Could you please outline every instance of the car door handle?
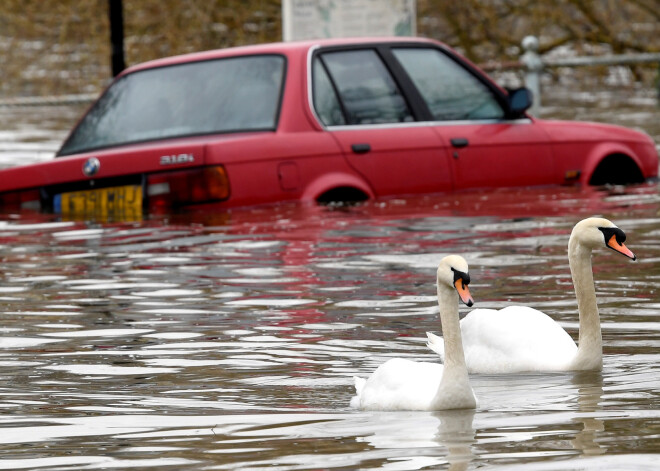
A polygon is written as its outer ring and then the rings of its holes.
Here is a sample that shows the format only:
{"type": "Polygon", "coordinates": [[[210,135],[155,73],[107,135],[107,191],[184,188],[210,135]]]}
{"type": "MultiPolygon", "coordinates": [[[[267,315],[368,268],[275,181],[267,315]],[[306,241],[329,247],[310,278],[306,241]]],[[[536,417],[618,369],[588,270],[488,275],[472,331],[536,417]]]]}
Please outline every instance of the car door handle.
{"type": "Polygon", "coordinates": [[[450,141],[451,145],[456,148],[461,148],[465,147],[469,145],[469,143],[468,139],[464,138],[451,138],[450,141]]]}
{"type": "Polygon", "coordinates": [[[352,144],[351,148],[353,152],[357,154],[361,154],[368,153],[371,149],[370,145],[366,143],[362,143],[358,144],[352,144]]]}

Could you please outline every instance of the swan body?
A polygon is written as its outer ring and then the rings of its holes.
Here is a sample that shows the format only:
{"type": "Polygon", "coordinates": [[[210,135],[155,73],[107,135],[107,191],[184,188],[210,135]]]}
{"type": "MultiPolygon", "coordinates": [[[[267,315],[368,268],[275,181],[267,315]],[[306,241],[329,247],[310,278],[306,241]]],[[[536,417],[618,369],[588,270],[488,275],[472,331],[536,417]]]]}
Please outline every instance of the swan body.
{"type": "MultiPolygon", "coordinates": [[[[470,372],[499,373],[526,371],[562,371],[576,355],[577,347],[570,335],[557,323],[545,313],[526,306],[510,306],[498,311],[491,309],[478,309],[471,312],[461,323],[467,365],[470,372]],[[529,335],[529,332],[538,332],[540,335],[529,335]]],[[[429,342],[427,346],[444,358],[444,352],[441,337],[429,334],[436,338],[429,342]]]]}
{"type": "Polygon", "coordinates": [[[356,389],[357,395],[351,400],[351,405],[362,409],[379,410],[433,410],[470,408],[476,405],[473,394],[467,394],[467,402],[464,389],[470,386],[465,384],[447,384],[439,398],[435,400],[439,389],[444,370],[443,365],[438,363],[418,362],[400,358],[394,358],[381,365],[368,379],[356,378],[356,389]]]}
{"type": "Polygon", "coordinates": [[[441,321],[445,338],[445,364],[419,362],[398,358],[391,359],[377,368],[375,372],[367,379],[355,378],[356,395],[351,400],[351,406],[365,410],[428,410],[467,409],[476,407],[476,399],[469,383],[459,325],[458,308],[458,297],[470,307],[473,302],[467,287],[469,283],[468,266],[462,257],[454,255],[443,258],[437,272],[437,288],[441,321]]]}
{"type": "MultiPolygon", "coordinates": [[[[526,306],[510,306],[500,310],[482,309],[473,310],[460,323],[463,339],[466,362],[471,373],[502,373],[542,371],[602,370],[602,337],[591,262],[591,254],[593,249],[604,245],[634,260],[635,256],[624,244],[625,234],[610,221],[600,218],[589,218],[577,223],[571,234],[568,247],[569,262],[578,304],[579,318],[579,341],[577,345],[563,328],[545,313],[526,306]]],[[[444,358],[445,354],[442,342],[434,335],[428,346],[444,358]]]]}

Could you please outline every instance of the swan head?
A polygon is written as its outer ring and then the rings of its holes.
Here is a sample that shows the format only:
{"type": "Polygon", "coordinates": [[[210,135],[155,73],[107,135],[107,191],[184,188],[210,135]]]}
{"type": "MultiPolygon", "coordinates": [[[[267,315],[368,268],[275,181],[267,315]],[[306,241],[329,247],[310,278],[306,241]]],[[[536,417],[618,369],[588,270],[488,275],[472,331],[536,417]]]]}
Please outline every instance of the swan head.
{"type": "Polygon", "coordinates": [[[605,246],[633,260],[637,259],[632,251],[626,247],[624,243],[626,239],[625,233],[613,223],[607,219],[591,217],[578,222],[572,231],[571,238],[576,238],[579,243],[592,249],[605,246]]]}
{"type": "Polygon", "coordinates": [[[474,301],[469,291],[468,286],[470,282],[470,278],[468,270],[468,265],[463,257],[456,255],[450,255],[442,259],[437,270],[437,279],[438,285],[442,284],[450,287],[456,289],[460,299],[464,303],[469,307],[473,306],[474,301]]]}

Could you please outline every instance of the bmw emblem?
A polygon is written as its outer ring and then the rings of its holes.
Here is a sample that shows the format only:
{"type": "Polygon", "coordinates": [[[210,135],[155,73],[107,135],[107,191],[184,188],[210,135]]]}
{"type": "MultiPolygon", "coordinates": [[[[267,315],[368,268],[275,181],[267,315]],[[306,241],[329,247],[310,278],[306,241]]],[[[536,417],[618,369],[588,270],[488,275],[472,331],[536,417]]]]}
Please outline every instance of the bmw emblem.
{"type": "Polygon", "coordinates": [[[100,162],[97,158],[93,157],[87,160],[83,165],[82,170],[84,174],[89,177],[93,176],[93,175],[97,174],[100,168],[100,162]]]}

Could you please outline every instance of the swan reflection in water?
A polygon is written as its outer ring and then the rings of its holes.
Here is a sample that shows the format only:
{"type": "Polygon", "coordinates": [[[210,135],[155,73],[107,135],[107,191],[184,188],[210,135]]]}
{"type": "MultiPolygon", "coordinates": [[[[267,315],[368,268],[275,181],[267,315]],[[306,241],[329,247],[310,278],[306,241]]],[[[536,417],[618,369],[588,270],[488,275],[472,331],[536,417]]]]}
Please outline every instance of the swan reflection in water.
{"type": "Polygon", "coordinates": [[[574,448],[580,450],[586,455],[600,455],[607,452],[607,448],[598,444],[597,439],[604,430],[604,422],[596,417],[597,412],[602,412],[601,403],[603,392],[603,380],[601,372],[579,372],[574,375],[573,382],[578,387],[578,409],[580,414],[572,420],[577,423],[582,423],[582,430],[578,432],[571,443],[574,448]]]}
{"type": "Polygon", "coordinates": [[[447,461],[449,465],[448,469],[452,471],[462,471],[468,469],[470,463],[475,457],[472,447],[476,441],[475,436],[476,432],[473,426],[474,410],[449,410],[445,411],[438,411],[433,414],[440,419],[440,424],[437,435],[438,442],[447,448],[447,461]]]}
{"type": "Polygon", "coordinates": [[[361,416],[356,426],[364,433],[356,438],[357,442],[365,444],[378,456],[382,457],[378,450],[384,451],[385,455],[389,454],[388,450],[406,450],[405,457],[399,454],[397,459],[405,460],[409,467],[404,469],[446,469],[457,471],[468,469],[473,460],[477,458],[473,452],[473,446],[476,442],[473,421],[476,411],[471,408],[429,412],[369,412],[361,416]]]}

